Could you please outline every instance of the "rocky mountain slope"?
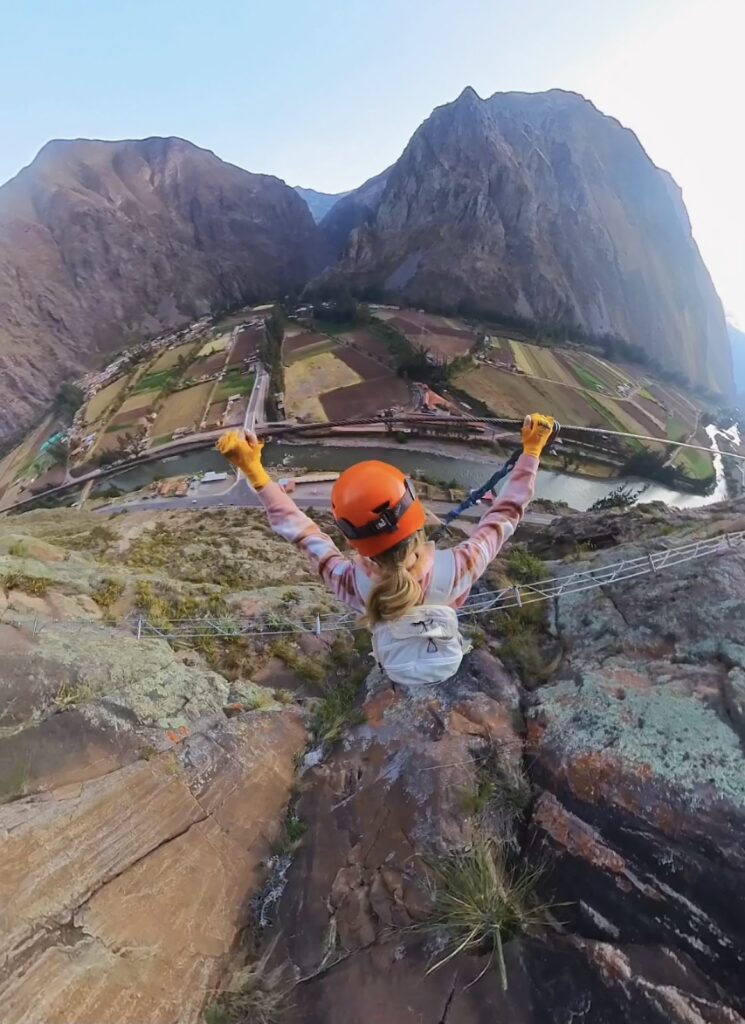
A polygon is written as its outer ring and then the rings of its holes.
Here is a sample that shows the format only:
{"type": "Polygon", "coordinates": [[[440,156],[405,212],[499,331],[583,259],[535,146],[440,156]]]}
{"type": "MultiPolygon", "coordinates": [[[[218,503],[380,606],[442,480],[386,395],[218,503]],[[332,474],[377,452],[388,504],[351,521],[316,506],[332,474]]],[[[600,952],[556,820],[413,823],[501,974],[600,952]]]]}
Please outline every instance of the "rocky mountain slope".
{"type": "MultiPolygon", "coordinates": [[[[232,510],[105,517],[62,509],[0,520],[0,695],[0,892],[11,911],[0,915],[0,991],[4,1023],[179,1024],[271,1020],[279,1024],[418,1024],[421,1020],[460,1024],[564,1024],[571,1019],[593,1024],[744,1024],[745,824],[745,547],[605,588],[482,618],[472,628],[477,647],[453,682],[411,695],[391,689],[370,666],[363,633],[264,639],[230,636],[236,616],[262,616],[271,630],[333,606],[294,550],[270,535],[258,512],[232,510]],[[455,955],[454,919],[441,911],[461,872],[497,908],[526,876],[533,914],[504,929],[506,991],[489,941],[455,955]],[[224,633],[185,638],[173,650],[164,639],[135,636],[138,615],[169,632],[181,617],[210,614],[224,633]],[[474,876],[475,856],[505,856],[474,876]]],[[[629,512],[579,515],[517,538],[488,581],[568,573],[695,537],[745,529],[743,501],[682,514],[651,506],[629,512]]]]}
{"type": "Polygon", "coordinates": [[[320,192],[312,189],[295,186],[294,189],[306,203],[316,223],[322,220],[325,215],[332,209],[335,204],[349,194],[349,192],[343,192],[336,194],[331,194],[320,192]]]}
{"type": "MultiPolygon", "coordinates": [[[[640,346],[662,366],[684,372],[694,383],[725,392],[732,389],[732,371],[721,304],[697,249],[680,191],[670,176],[653,165],[634,134],[577,94],[554,90],[541,94],[499,93],[483,101],[468,87],[456,101],[436,109],[415,133],[399,160],[384,177],[382,190],[345,222],[352,231],[342,263],[323,278],[320,285],[349,285],[372,295],[400,297],[415,305],[489,311],[536,321],[565,322],[595,335],[611,333],[640,346]]],[[[336,226],[343,211],[353,211],[358,198],[354,192],[332,210],[323,227],[336,226]]]]}
{"type": "Polygon", "coordinates": [[[732,353],[735,387],[738,393],[745,394],[745,333],[728,323],[728,331],[732,353]]]}
{"type": "Polygon", "coordinates": [[[321,229],[329,248],[330,257],[334,260],[343,255],[343,251],[351,232],[372,219],[379,204],[390,172],[390,168],[369,179],[359,187],[348,194],[331,208],[321,221],[321,229]]]}
{"type": "Polygon", "coordinates": [[[242,170],[179,138],[154,138],[138,141],[106,142],[83,140],[50,142],[18,176],[0,188],[0,438],[29,422],[47,403],[61,381],[92,365],[130,340],[226,307],[300,288],[317,267],[318,233],[305,202],[279,179],[242,170]]]}

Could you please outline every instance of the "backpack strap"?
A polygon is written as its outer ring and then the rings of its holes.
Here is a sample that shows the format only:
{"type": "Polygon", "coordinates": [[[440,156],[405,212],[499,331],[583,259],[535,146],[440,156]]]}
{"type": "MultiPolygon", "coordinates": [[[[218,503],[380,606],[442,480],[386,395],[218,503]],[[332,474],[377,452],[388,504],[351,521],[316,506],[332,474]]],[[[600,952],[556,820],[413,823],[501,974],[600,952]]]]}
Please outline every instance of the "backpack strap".
{"type": "Polygon", "coordinates": [[[453,590],[455,571],[455,560],[451,549],[436,549],[435,553],[431,580],[423,603],[431,605],[447,605],[453,590]]]}

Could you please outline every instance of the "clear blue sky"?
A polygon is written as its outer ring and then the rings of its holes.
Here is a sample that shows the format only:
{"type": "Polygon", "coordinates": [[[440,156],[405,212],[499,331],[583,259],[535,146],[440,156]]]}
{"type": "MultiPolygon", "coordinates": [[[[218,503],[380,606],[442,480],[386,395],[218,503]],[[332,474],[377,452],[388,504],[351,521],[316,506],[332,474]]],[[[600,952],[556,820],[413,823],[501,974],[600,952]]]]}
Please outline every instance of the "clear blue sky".
{"type": "Polygon", "coordinates": [[[655,162],[670,170],[683,189],[697,239],[728,311],[745,327],[745,98],[745,0],[274,0],[131,0],[127,3],[84,0],[4,0],[0,16],[0,182],[14,175],[50,137],[126,138],[153,135],[181,135],[250,170],[275,173],[289,182],[332,192],[352,188],[396,159],[420,121],[437,105],[453,98],[469,83],[483,96],[502,90],[576,89],[635,130],[655,162]]]}

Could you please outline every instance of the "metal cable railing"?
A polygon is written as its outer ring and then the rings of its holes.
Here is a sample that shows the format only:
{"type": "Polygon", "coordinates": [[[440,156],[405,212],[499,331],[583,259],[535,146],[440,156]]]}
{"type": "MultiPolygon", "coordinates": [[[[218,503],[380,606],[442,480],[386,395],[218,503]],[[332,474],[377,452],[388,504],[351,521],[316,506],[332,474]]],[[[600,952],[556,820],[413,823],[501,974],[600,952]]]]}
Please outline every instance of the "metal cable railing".
{"type": "MultiPolygon", "coordinates": [[[[472,595],[458,613],[463,618],[518,607],[538,601],[558,598],[669,569],[694,560],[736,550],[745,544],[745,530],[670,546],[619,561],[582,570],[569,571],[553,578],[535,582],[512,585],[499,590],[483,591],[472,595]]],[[[319,634],[330,632],[365,629],[357,613],[345,611],[294,619],[288,614],[270,615],[251,620],[242,620],[229,616],[208,616],[170,620],[159,624],[145,615],[129,617],[118,629],[125,628],[139,638],[154,637],[176,643],[206,637],[225,640],[240,637],[274,637],[305,633],[319,634]]],[[[95,627],[111,632],[118,628],[88,620],[36,619],[32,623],[33,632],[39,633],[50,623],[77,630],[95,627]]],[[[29,625],[28,620],[15,621],[6,616],[0,621],[24,627],[29,625]]]]}

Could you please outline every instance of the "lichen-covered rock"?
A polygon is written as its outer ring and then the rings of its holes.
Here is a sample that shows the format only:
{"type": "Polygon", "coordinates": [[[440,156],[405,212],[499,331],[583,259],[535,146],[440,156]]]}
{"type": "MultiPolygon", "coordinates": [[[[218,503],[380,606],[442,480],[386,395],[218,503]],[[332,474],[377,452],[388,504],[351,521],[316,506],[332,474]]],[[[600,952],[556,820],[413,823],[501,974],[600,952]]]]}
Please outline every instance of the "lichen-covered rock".
{"type": "Polygon", "coordinates": [[[219,712],[228,701],[229,685],[223,677],[201,665],[190,667],[183,664],[165,641],[149,638],[139,639],[122,629],[77,624],[73,627],[62,623],[49,623],[38,633],[0,626],[6,641],[0,679],[6,724],[39,718],[62,688],[83,693],[86,700],[97,698],[111,712],[140,725],[152,725],[171,716],[195,719],[201,715],[219,712]]]}
{"type": "MultiPolygon", "coordinates": [[[[726,554],[681,565],[673,570],[558,599],[555,628],[565,642],[567,657],[558,681],[537,691],[529,721],[529,752],[532,778],[541,791],[531,820],[536,833],[552,852],[552,882],[572,903],[571,928],[589,938],[664,947],[684,952],[741,1010],[745,1009],[745,756],[742,738],[742,675],[745,664],[745,551],[734,549],[726,554]]],[[[592,564],[638,555],[643,548],[628,546],[605,553],[592,564]]]]}

